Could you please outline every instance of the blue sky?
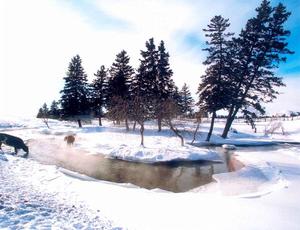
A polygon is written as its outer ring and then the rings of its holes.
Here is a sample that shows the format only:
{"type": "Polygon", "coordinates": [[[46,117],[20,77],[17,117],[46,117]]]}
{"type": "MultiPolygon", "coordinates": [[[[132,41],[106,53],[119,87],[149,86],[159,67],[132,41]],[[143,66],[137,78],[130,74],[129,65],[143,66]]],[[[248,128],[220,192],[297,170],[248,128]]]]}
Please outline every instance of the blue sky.
{"type": "MultiPolygon", "coordinates": [[[[110,66],[114,60],[116,54],[125,49],[131,58],[132,67],[137,68],[140,56],[140,50],[144,49],[145,41],[153,36],[157,45],[163,39],[171,56],[170,60],[175,82],[180,88],[185,81],[190,87],[193,94],[195,93],[205,68],[202,64],[207,54],[202,50],[205,46],[205,38],[202,29],[206,27],[212,17],[220,14],[224,17],[230,19],[232,32],[238,33],[250,17],[254,15],[254,9],[260,4],[261,0],[143,0],[47,0],[43,1],[35,0],[11,0],[1,1],[0,10],[0,33],[6,35],[0,37],[1,51],[0,62],[4,64],[0,66],[0,76],[3,88],[0,92],[0,97],[5,99],[1,109],[0,114],[35,115],[39,107],[45,102],[49,103],[54,99],[59,99],[59,92],[63,87],[63,80],[69,61],[74,55],[79,54],[82,58],[84,67],[90,80],[101,65],[110,66]]],[[[270,112],[284,109],[300,110],[299,98],[300,94],[297,88],[300,82],[300,38],[300,5],[299,0],[281,0],[292,13],[286,26],[292,31],[288,47],[296,53],[288,57],[287,63],[281,64],[277,73],[284,78],[287,85],[286,89],[279,90],[283,93],[274,104],[267,106],[270,112]]],[[[273,0],[272,5],[278,4],[279,0],[273,0]]]]}
{"type": "Polygon", "coordinates": [[[289,19],[286,24],[286,28],[287,28],[291,31],[291,35],[288,40],[290,50],[294,51],[296,53],[293,55],[289,55],[287,63],[281,65],[280,69],[279,70],[279,74],[286,75],[284,76],[296,77],[298,74],[300,77],[300,47],[299,43],[300,39],[300,1],[298,0],[287,0],[277,1],[273,1],[275,5],[277,2],[282,2],[292,13],[289,19]]]}

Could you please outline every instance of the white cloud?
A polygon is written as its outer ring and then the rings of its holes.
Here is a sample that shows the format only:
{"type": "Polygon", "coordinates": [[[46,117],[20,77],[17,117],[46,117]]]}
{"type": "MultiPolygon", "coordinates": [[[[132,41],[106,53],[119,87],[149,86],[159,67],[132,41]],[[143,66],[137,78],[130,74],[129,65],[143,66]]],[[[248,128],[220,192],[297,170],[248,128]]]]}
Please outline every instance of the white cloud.
{"type": "Polygon", "coordinates": [[[300,75],[295,75],[297,76],[289,76],[284,78],[284,82],[286,85],[286,87],[283,87],[279,89],[280,95],[278,95],[277,99],[275,99],[273,103],[270,103],[266,105],[267,113],[270,114],[274,114],[278,112],[293,111],[300,111],[300,94],[299,89],[300,75]]]}
{"type": "Polygon", "coordinates": [[[211,17],[216,14],[222,14],[226,17],[231,17],[233,31],[238,31],[260,1],[258,0],[245,1],[229,0],[203,1],[189,0],[151,0],[147,1],[133,0],[101,0],[93,2],[99,11],[112,18],[116,18],[129,25],[125,28],[105,25],[105,20],[91,23],[88,19],[89,13],[72,8],[68,1],[12,0],[8,1],[1,1],[1,14],[4,18],[0,23],[0,32],[6,36],[0,36],[1,48],[5,51],[0,54],[0,79],[1,84],[0,97],[5,100],[1,105],[0,114],[35,115],[39,107],[45,102],[49,103],[54,99],[59,99],[59,92],[63,87],[63,79],[71,58],[78,53],[82,58],[84,67],[90,79],[94,78],[93,73],[102,65],[110,66],[114,60],[116,54],[125,49],[131,58],[131,64],[137,69],[141,50],[145,49],[145,41],[153,36],[158,46],[160,40],[164,40],[170,55],[171,66],[174,72],[174,79],[180,88],[186,81],[194,94],[195,93],[204,70],[202,63],[206,54],[198,47],[187,46],[184,39],[190,34],[199,38],[199,40],[204,39],[202,29],[208,24],[211,17]]]}

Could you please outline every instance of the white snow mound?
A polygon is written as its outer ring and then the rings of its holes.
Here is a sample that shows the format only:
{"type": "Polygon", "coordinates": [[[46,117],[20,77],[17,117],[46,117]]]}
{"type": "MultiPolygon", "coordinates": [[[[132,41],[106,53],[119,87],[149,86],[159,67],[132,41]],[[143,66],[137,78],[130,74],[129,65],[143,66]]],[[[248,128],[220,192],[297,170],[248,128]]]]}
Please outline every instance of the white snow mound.
{"type": "Polygon", "coordinates": [[[219,156],[216,152],[209,150],[205,149],[201,149],[190,146],[186,146],[179,148],[174,149],[172,148],[162,148],[156,147],[158,148],[152,147],[152,148],[140,146],[135,146],[137,147],[126,145],[121,145],[112,149],[108,155],[109,157],[121,159],[131,161],[136,161],[150,163],[157,162],[161,162],[180,159],[183,160],[221,160],[219,156]]]}
{"type": "Polygon", "coordinates": [[[273,166],[268,162],[264,162],[259,164],[251,165],[250,164],[239,170],[234,172],[218,174],[213,175],[213,177],[217,182],[218,187],[218,191],[223,195],[229,196],[248,197],[256,197],[268,194],[278,189],[284,188],[288,186],[288,182],[283,176],[280,170],[273,166]]]}

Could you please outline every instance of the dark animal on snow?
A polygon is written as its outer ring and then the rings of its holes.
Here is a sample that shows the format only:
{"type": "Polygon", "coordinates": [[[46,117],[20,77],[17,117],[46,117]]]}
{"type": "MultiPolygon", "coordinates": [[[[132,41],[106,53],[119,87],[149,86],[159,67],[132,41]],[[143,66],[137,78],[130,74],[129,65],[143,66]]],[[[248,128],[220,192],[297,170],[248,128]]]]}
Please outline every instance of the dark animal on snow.
{"type": "Polygon", "coordinates": [[[25,151],[27,153],[22,157],[27,157],[29,153],[28,145],[27,147],[24,142],[21,138],[7,134],[3,133],[0,133],[0,150],[2,150],[1,148],[2,144],[8,145],[9,146],[14,147],[15,153],[16,155],[19,149],[21,149],[25,151]]]}
{"type": "Polygon", "coordinates": [[[73,144],[75,140],[75,139],[74,135],[67,135],[69,136],[65,136],[64,141],[66,141],[68,145],[73,145],[73,144]]]}

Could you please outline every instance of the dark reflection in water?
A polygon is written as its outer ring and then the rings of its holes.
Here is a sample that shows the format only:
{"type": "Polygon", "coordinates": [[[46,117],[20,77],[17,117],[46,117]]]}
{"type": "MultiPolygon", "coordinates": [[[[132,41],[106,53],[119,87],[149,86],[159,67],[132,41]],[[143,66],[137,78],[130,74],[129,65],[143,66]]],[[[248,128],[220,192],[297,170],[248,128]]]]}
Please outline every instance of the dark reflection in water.
{"type": "Polygon", "coordinates": [[[48,140],[43,143],[31,141],[30,145],[31,153],[30,157],[40,162],[47,164],[52,164],[102,180],[110,181],[120,183],[130,183],[144,188],[151,189],[158,188],[175,192],[184,192],[199,186],[209,183],[213,180],[212,175],[214,174],[228,172],[234,169],[231,162],[231,154],[227,151],[222,151],[222,148],[216,148],[224,162],[210,162],[206,161],[188,162],[176,162],[149,164],[124,161],[122,160],[106,158],[102,155],[92,155],[72,147],[68,147],[63,144],[52,143],[48,140]],[[43,148],[43,152],[39,151],[43,148]]]}

